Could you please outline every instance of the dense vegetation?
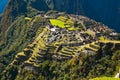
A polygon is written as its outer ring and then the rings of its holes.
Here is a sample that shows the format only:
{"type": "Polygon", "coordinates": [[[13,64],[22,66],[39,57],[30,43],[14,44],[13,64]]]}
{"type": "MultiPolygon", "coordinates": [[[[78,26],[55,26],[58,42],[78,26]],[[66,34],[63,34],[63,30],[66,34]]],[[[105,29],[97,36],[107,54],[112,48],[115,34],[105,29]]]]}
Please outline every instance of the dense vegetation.
{"type": "MultiPolygon", "coordinates": [[[[22,66],[18,67],[19,66],[9,66],[5,69],[7,70],[3,72],[1,76],[3,78],[0,80],[24,80],[56,80],[74,80],[86,80],[90,78],[93,78],[97,76],[99,77],[102,76],[110,76],[115,75],[116,72],[114,71],[118,70],[118,69],[120,65],[120,61],[119,57],[120,55],[120,51],[118,50],[116,51],[105,51],[108,53],[104,53],[100,51],[97,55],[92,56],[88,56],[84,57],[83,56],[79,57],[76,57],[70,60],[67,60],[63,62],[59,61],[50,60],[46,60],[42,63],[40,64],[40,68],[36,71],[30,71],[22,68],[22,66]],[[21,70],[21,72],[18,71],[21,70]],[[115,66],[117,67],[114,67],[115,66]]],[[[104,48],[102,49],[105,49],[105,46],[104,48]]],[[[107,45],[106,47],[107,48],[107,45]]]]}
{"type": "MultiPolygon", "coordinates": [[[[105,76],[110,77],[114,77],[118,70],[120,65],[120,58],[119,60],[120,54],[120,44],[113,41],[113,43],[104,43],[104,41],[105,40],[103,36],[100,37],[100,40],[103,41],[103,44],[100,44],[100,46],[93,44],[93,45],[98,47],[98,49],[91,48],[90,45],[86,45],[86,46],[81,48],[90,48],[97,52],[97,54],[91,55],[83,53],[79,56],[71,58],[73,59],[63,60],[54,60],[51,55],[50,52],[54,51],[54,47],[57,47],[55,46],[48,45],[45,49],[43,44],[45,40],[48,35],[46,35],[44,39],[39,37],[44,36],[42,35],[38,35],[43,32],[44,34],[44,28],[47,23],[48,25],[48,21],[42,17],[39,16],[39,14],[53,14],[57,12],[55,11],[50,11],[46,13],[44,12],[50,9],[54,9],[55,4],[53,7],[54,0],[39,0],[43,2],[42,3],[37,0],[11,0],[8,5],[3,15],[0,30],[1,30],[0,37],[0,80],[87,80],[92,78],[105,76]],[[43,58],[37,62],[42,61],[39,65],[35,65],[35,61],[36,55],[43,58]],[[28,67],[25,67],[24,62],[27,59],[29,64],[30,63],[28,67]],[[36,54],[40,52],[39,48],[42,48],[43,50],[40,55],[36,54]],[[46,6],[46,2],[49,6],[42,8],[40,5],[46,6]],[[28,4],[24,1],[28,1],[29,4],[28,4]],[[31,69],[31,65],[34,65],[31,69]],[[38,15],[38,17],[34,16],[38,15]],[[36,38],[38,38],[38,42],[37,40],[36,38]],[[31,45],[33,46],[35,47],[31,47],[31,45]],[[33,55],[31,54],[33,51],[33,55]],[[16,62],[16,64],[14,63],[12,62],[16,62]]],[[[67,29],[69,31],[81,29],[83,28],[82,24],[78,24],[70,19],[66,19],[66,18],[61,16],[56,19],[54,19],[56,21],[51,21],[51,25],[56,26],[59,28],[67,29]],[[75,28],[70,27],[75,25],[75,28]]],[[[65,4],[73,4],[70,2],[66,1],[65,4]]],[[[68,9],[68,7],[65,8],[62,8],[63,9],[59,11],[65,11],[63,10],[68,9]]],[[[89,31],[85,33],[87,33],[91,35],[94,36],[89,31]]],[[[61,7],[56,7],[58,11],[61,7]]],[[[87,26],[90,26],[94,24],[92,24],[87,24],[87,26]]],[[[67,51],[71,50],[67,47],[67,51]]],[[[49,31],[45,31],[46,33],[47,34],[49,31]]],[[[62,51],[65,53],[64,48],[62,51]]],[[[70,8],[71,9],[74,5],[70,8]]],[[[59,1],[56,2],[59,3],[59,1]]]]}
{"type": "MultiPolygon", "coordinates": [[[[30,44],[33,39],[33,37],[34,37],[36,33],[35,33],[36,31],[39,27],[34,26],[30,27],[29,22],[30,21],[26,20],[24,15],[17,17],[14,21],[4,33],[4,35],[2,31],[1,33],[1,38],[2,36],[0,43],[0,64],[1,62],[0,66],[1,64],[0,69],[0,73],[5,67],[6,66],[13,60],[13,59],[15,55],[15,54],[19,52],[29,44],[30,44]]],[[[37,14],[39,11],[33,9],[29,9],[28,13],[29,13],[31,14],[27,14],[29,17],[30,15],[30,17],[35,15],[34,13],[36,13],[37,14]]]]}

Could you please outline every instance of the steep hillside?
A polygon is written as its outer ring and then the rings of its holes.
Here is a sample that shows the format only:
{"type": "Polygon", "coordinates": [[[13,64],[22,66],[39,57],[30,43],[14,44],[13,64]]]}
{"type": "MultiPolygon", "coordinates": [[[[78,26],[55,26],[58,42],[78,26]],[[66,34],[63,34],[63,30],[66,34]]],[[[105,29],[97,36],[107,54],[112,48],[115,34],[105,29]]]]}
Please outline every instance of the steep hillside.
{"type": "Polygon", "coordinates": [[[42,11],[55,10],[74,14],[81,14],[93,19],[98,20],[96,21],[102,22],[112,28],[119,32],[119,26],[118,28],[120,22],[119,17],[120,19],[119,12],[119,0],[113,1],[101,1],[103,0],[98,1],[94,0],[90,1],[86,0],[82,1],[84,0],[77,0],[79,1],[75,0],[76,1],[70,0],[62,0],[64,1],[58,0],[21,0],[21,2],[20,2],[16,0],[10,0],[10,2],[4,13],[2,21],[2,28],[4,28],[0,31],[5,31],[4,29],[8,26],[9,26],[12,21],[14,20],[15,16],[19,15],[23,12],[25,13],[26,11],[26,6],[27,4],[30,8],[30,6],[38,10],[42,11]],[[16,4],[19,3],[15,8],[15,6],[13,7],[14,4],[16,4]],[[5,24],[6,21],[8,25],[5,24]],[[17,10],[18,8],[19,6],[19,10],[17,10]],[[22,12],[18,12],[21,11],[22,11],[22,12]],[[94,13],[94,17],[93,15],[94,13]],[[102,5],[104,6],[101,6],[102,5]],[[11,12],[12,11],[14,12],[11,12]],[[11,14],[12,13],[14,14],[11,14]]]}
{"type": "MultiPolygon", "coordinates": [[[[94,0],[90,1],[86,0],[77,0],[79,1],[75,0],[76,1],[70,0],[61,0],[63,1],[59,0],[23,0],[26,1],[26,5],[27,3],[30,7],[31,6],[36,9],[44,11],[50,10],[50,9],[59,11],[68,12],[66,13],[80,14],[84,15],[97,21],[102,22],[107,25],[111,28],[114,29],[119,32],[120,28],[119,30],[120,23],[119,25],[120,21],[119,11],[120,5],[119,7],[120,1],[118,0],[114,1],[112,0],[108,1],[110,0],[103,1],[105,0],[100,0],[98,1],[94,0]],[[93,15],[94,13],[94,17],[93,15]]],[[[13,1],[11,0],[10,0],[11,3],[13,1]]],[[[16,0],[13,0],[14,1],[16,0]]]]}
{"type": "MultiPolygon", "coordinates": [[[[105,76],[110,77],[114,77],[118,70],[120,65],[120,58],[119,60],[120,52],[120,41],[118,33],[101,23],[93,20],[84,16],[78,15],[73,15],[76,14],[83,14],[82,5],[75,5],[76,2],[72,0],[66,0],[62,1],[56,0],[10,0],[6,8],[2,17],[2,20],[0,28],[0,80],[57,80],[55,79],[62,80],[70,80],[68,79],[77,80],[87,80],[92,78],[105,76]],[[73,12],[74,14],[69,14],[73,12]]],[[[80,0],[79,3],[84,1],[80,0]]]]}
{"type": "Polygon", "coordinates": [[[76,13],[74,14],[78,13],[76,14],[82,14],[83,13],[82,8],[82,0],[77,0],[79,1],[75,0],[76,1],[70,0],[29,0],[30,4],[33,8],[35,8],[39,10],[44,10],[45,11],[50,9],[59,11],[63,12],[72,13],[76,13]],[[41,5],[42,3],[42,7],[41,5]]]}
{"type": "Polygon", "coordinates": [[[27,5],[24,1],[24,0],[19,1],[21,0],[10,0],[10,1],[7,6],[2,17],[1,24],[1,29],[0,30],[4,33],[9,26],[11,25],[15,18],[21,14],[26,12],[27,8],[26,10],[27,5]]]}
{"type": "Polygon", "coordinates": [[[52,80],[61,79],[59,80],[68,79],[87,79],[102,76],[102,75],[107,76],[113,76],[116,72],[117,69],[118,71],[119,62],[119,58],[118,58],[120,46],[120,41],[117,41],[118,37],[118,34],[114,31],[106,26],[100,23],[98,23],[90,19],[83,16],[79,16],[66,14],[59,12],[54,11],[50,11],[48,12],[43,14],[43,13],[38,14],[33,17],[26,17],[22,16],[17,19],[11,26],[6,34],[6,38],[9,39],[7,43],[7,48],[6,47],[2,49],[1,50],[1,74],[0,78],[3,80],[30,80],[28,79],[37,80],[47,80],[52,80]],[[7,49],[11,50],[7,52],[7,49]],[[8,60],[5,59],[7,58],[8,60]],[[105,66],[108,65],[110,66],[105,66]]]}
{"type": "Polygon", "coordinates": [[[97,21],[102,22],[112,28],[119,32],[120,32],[120,27],[119,29],[120,23],[120,15],[119,10],[120,6],[119,6],[120,1],[118,0],[115,1],[111,0],[110,1],[108,0],[104,1],[106,0],[91,0],[93,1],[85,0],[73,0],[75,1],[71,0],[35,0],[33,1],[35,2],[31,3],[33,7],[39,9],[39,10],[43,9],[41,10],[53,9],[59,11],[61,11],[74,14],[81,14],[93,19],[97,21]],[[41,7],[40,3],[41,5],[41,3],[45,5],[41,7]],[[94,17],[93,15],[94,13],[94,17]]]}

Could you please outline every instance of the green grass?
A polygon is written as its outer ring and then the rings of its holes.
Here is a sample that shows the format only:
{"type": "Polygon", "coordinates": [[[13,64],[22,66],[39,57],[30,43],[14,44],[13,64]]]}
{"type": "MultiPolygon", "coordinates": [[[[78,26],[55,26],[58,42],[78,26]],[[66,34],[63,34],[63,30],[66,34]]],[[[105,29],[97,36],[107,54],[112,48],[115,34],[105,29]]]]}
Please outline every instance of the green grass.
{"type": "Polygon", "coordinates": [[[65,22],[55,19],[50,19],[50,21],[53,26],[57,26],[57,27],[61,28],[65,29],[64,28],[68,30],[77,30],[81,28],[73,28],[71,24],[70,25],[65,23],[65,22]]]}
{"type": "Polygon", "coordinates": [[[120,43],[120,41],[118,40],[108,40],[110,39],[103,37],[105,36],[100,36],[102,37],[99,37],[100,42],[107,43],[120,43]]]}
{"type": "Polygon", "coordinates": [[[120,41],[116,40],[103,40],[105,41],[101,41],[99,42],[108,43],[120,43],[120,41]]]}
{"type": "Polygon", "coordinates": [[[65,22],[55,19],[50,19],[50,21],[53,26],[57,26],[61,28],[66,28],[65,23],[65,22]]]}
{"type": "Polygon", "coordinates": [[[70,27],[72,28],[68,28],[68,30],[78,30],[80,28],[74,28],[70,27]]]}
{"type": "Polygon", "coordinates": [[[106,40],[104,36],[99,37],[100,40],[102,41],[106,40]]]}
{"type": "Polygon", "coordinates": [[[64,30],[64,28],[71,31],[72,30],[77,30],[83,27],[81,24],[77,24],[79,25],[77,27],[73,27],[75,23],[74,22],[73,20],[62,16],[61,16],[56,19],[50,19],[50,23],[54,26],[56,26],[60,28],[63,28],[64,30]]]}
{"type": "Polygon", "coordinates": [[[91,80],[120,80],[120,79],[112,77],[102,77],[98,78],[90,79],[91,80]]]}
{"type": "Polygon", "coordinates": [[[27,56],[23,53],[25,52],[21,52],[16,55],[27,56]]]}
{"type": "Polygon", "coordinates": [[[26,17],[25,16],[25,20],[29,20],[28,21],[32,20],[32,18],[26,17]]]}

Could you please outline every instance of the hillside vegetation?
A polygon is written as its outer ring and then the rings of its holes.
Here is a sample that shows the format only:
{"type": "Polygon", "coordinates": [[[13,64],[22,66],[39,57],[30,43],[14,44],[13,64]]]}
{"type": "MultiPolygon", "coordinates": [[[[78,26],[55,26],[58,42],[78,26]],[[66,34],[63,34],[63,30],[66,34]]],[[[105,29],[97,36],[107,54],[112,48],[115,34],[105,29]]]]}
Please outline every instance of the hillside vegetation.
{"type": "MultiPolygon", "coordinates": [[[[104,77],[102,76],[110,77],[114,77],[118,72],[120,64],[120,45],[119,34],[114,31],[103,24],[95,21],[84,16],[78,15],[68,14],[63,12],[59,12],[52,10],[48,11],[46,11],[55,6],[50,5],[55,2],[54,1],[51,3],[47,0],[41,0],[42,4],[41,2],[40,4],[38,0],[15,0],[11,0],[8,5],[2,17],[2,21],[0,29],[1,30],[0,37],[1,35],[0,42],[0,80],[86,80],[98,77],[104,77]],[[45,8],[37,7],[39,5],[45,5],[44,3],[50,4],[49,5],[49,6],[45,8]],[[26,1],[29,3],[27,5],[26,1]],[[14,7],[15,4],[19,4],[15,6],[14,7]],[[23,6],[25,11],[23,11],[23,6]]],[[[67,0],[66,3],[68,3],[67,0]]]]}
{"type": "Polygon", "coordinates": [[[28,79],[35,80],[54,80],[58,79],[61,80],[65,79],[66,80],[72,79],[81,80],[79,79],[86,80],[92,78],[103,76],[113,76],[118,72],[116,72],[119,68],[119,60],[120,50],[119,52],[120,46],[120,41],[117,40],[117,36],[115,35],[109,35],[113,33],[116,34],[114,31],[101,24],[82,16],[78,16],[78,18],[74,15],[63,14],[58,15],[59,13],[50,12],[50,13],[43,14],[39,14],[33,17],[20,16],[15,21],[9,28],[6,32],[5,37],[6,40],[3,47],[3,43],[1,41],[1,60],[0,58],[1,64],[1,80],[30,80],[28,79]],[[105,32],[101,30],[103,29],[108,33],[103,33],[105,32]],[[99,27],[95,25],[99,25],[101,27],[99,27]],[[92,34],[88,33],[92,31],[92,34]],[[60,21],[61,22],[56,22],[56,21],[60,21]],[[73,29],[68,29],[71,28],[73,29]]]}

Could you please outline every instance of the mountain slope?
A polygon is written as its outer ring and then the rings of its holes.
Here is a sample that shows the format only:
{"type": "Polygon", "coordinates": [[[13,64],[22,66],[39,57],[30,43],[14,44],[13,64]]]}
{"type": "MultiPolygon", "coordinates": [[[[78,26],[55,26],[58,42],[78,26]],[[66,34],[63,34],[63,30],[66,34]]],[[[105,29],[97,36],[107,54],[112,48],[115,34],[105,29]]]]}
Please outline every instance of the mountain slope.
{"type": "Polygon", "coordinates": [[[120,20],[119,7],[120,7],[119,4],[120,3],[119,0],[114,1],[110,0],[112,1],[106,0],[107,1],[101,0],[98,1],[94,0],[90,1],[86,0],[82,1],[84,0],[77,0],[79,1],[75,0],[76,1],[70,0],[64,0],[66,1],[62,0],[64,1],[58,0],[25,0],[27,3],[28,4],[34,8],[39,10],[46,11],[51,9],[54,10],[66,12],[68,13],[81,14],[88,17],[93,19],[99,22],[102,22],[107,25],[113,29],[115,29],[118,33],[119,31],[120,22],[119,18],[120,20]],[[94,13],[94,17],[93,15],[94,13]],[[104,6],[101,6],[102,5],[104,6]]]}
{"type": "Polygon", "coordinates": [[[113,76],[117,69],[116,66],[119,66],[119,58],[115,55],[119,55],[119,51],[120,41],[117,41],[117,33],[110,29],[106,26],[100,23],[98,23],[90,19],[83,16],[79,16],[73,15],[66,14],[54,11],[50,11],[48,12],[43,14],[43,13],[38,14],[31,18],[22,16],[23,17],[18,18],[18,21],[14,21],[17,22],[13,24],[8,32],[11,31],[17,33],[15,34],[11,33],[11,37],[9,32],[6,36],[10,39],[14,39],[13,40],[9,40],[9,44],[7,49],[12,46],[11,52],[7,53],[5,49],[1,50],[4,51],[8,54],[1,56],[1,60],[2,60],[3,56],[5,58],[9,58],[7,62],[5,61],[7,60],[0,61],[2,65],[7,67],[2,67],[1,74],[0,78],[4,80],[21,80],[26,79],[24,80],[33,79],[40,80],[42,77],[42,80],[49,79],[49,80],[56,79],[62,79],[60,80],[72,78],[73,79],[87,79],[96,77],[104,75],[107,76],[113,76]],[[13,26],[20,26],[20,28],[17,28],[16,31],[15,31],[15,27],[13,26]],[[100,64],[104,62],[104,65],[100,65],[100,64]],[[106,72],[106,69],[110,69],[108,70],[106,72]],[[110,66],[105,66],[105,65],[109,65],[110,66]],[[20,32],[15,32],[19,31],[20,29],[20,32]],[[10,43],[14,42],[14,44],[10,43]],[[16,73],[15,75],[12,73],[16,73]],[[95,68],[91,67],[94,66],[95,68]],[[22,23],[23,25],[20,24],[22,23]],[[13,30],[11,29],[14,28],[13,30]],[[5,62],[6,64],[3,63],[5,62]],[[94,72],[97,71],[99,72],[94,72]]]}
{"type": "MultiPolygon", "coordinates": [[[[119,11],[120,5],[119,7],[120,3],[119,5],[120,1],[118,0],[114,1],[112,0],[108,1],[110,0],[103,1],[105,0],[94,0],[90,1],[86,0],[74,0],[76,1],[70,0],[62,0],[64,1],[58,0],[42,0],[47,3],[41,8],[44,8],[48,9],[48,8],[60,11],[63,11],[68,13],[81,14],[91,18],[97,21],[102,22],[112,28],[119,32],[120,28],[119,30],[120,23],[119,25],[120,21],[120,19],[119,21],[120,17],[119,11]],[[45,6],[46,4],[46,8],[45,6]],[[94,17],[93,15],[94,13],[94,17]]],[[[39,7],[39,9],[41,9],[40,5],[39,4],[34,6],[39,7]]],[[[40,3],[42,2],[40,1],[34,0],[36,1],[33,2],[40,3]]]]}
{"type": "MultiPolygon", "coordinates": [[[[120,42],[118,39],[118,34],[113,30],[109,28],[103,24],[83,16],[54,11],[53,9],[60,11],[65,11],[69,13],[73,13],[77,11],[69,11],[69,10],[68,6],[61,8],[63,5],[71,5],[72,3],[67,0],[62,3],[61,4],[59,0],[53,1],[55,0],[38,0],[11,0],[8,4],[8,5],[4,12],[0,29],[1,30],[0,39],[0,79],[3,80],[39,80],[52,80],[61,79],[59,80],[68,79],[83,79],[88,80],[89,78],[93,78],[101,76],[114,76],[120,65],[119,63],[120,47],[120,42]],[[40,7],[43,5],[45,7],[40,7]],[[17,4],[19,5],[14,5],[17,4]]],[[[71,9],[73,9],[72,6],[71,9]]]]}
{"type": "Polygon", "coordinates": [[[5,30],[8,28],[17,16],[19,16],[21,14],[26,12],[26,6],[27,4],[24,2],[24,0],[21,0],[21,1],[20,0],[16,0],[14,1],[14,0],[12,0],[8,4],[5,10],[3,16],[2,16],[2,20],[1,20],[1,30],[4,34],[5,30]],[[17,5],[16,4],[17,4],[17,5]],[[15,5],[16,5],[16,6],[15,5]]]}

